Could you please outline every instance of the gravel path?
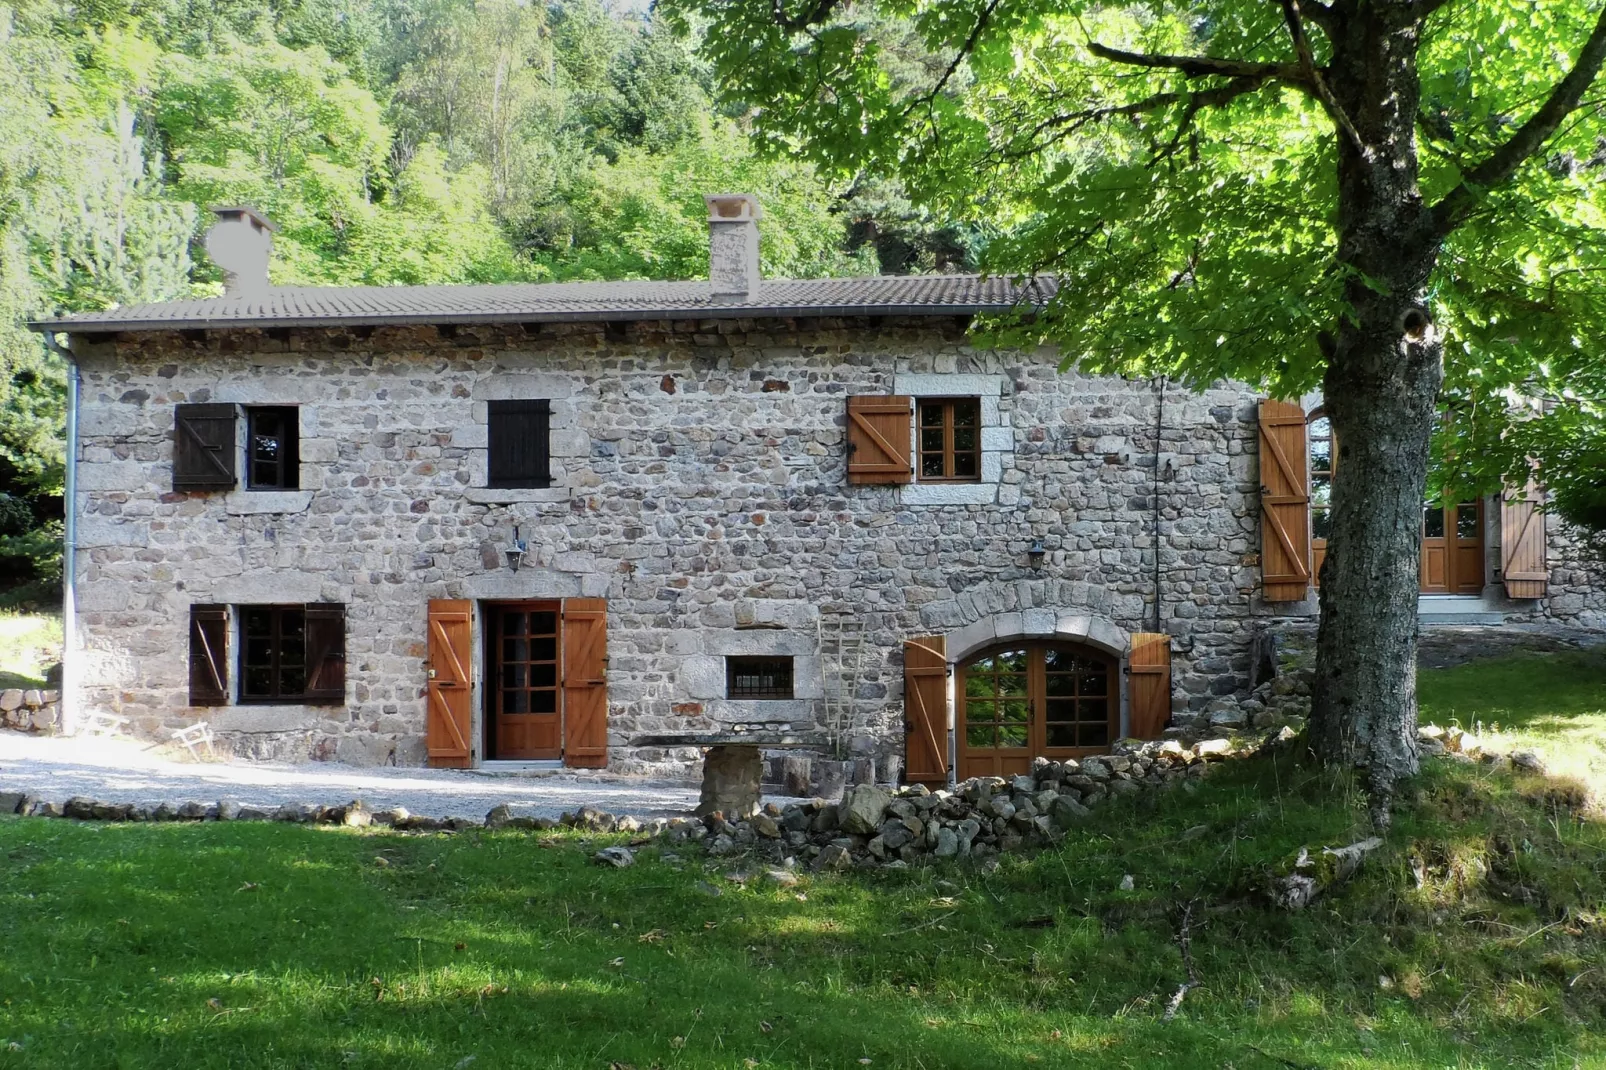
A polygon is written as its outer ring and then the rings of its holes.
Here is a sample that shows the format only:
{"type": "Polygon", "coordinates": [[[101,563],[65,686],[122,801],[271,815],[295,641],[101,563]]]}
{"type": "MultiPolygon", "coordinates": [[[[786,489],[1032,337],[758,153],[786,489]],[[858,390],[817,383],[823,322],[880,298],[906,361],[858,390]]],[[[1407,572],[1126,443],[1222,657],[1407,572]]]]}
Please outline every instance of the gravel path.
{"type": "Polygon", "coordinates": [[[555,817],[587,803],[614,813],[645,817],[689,814],[697,801],[697,786],[687,782],[661,782],[569,772],[548,774],[481,773],[477,771],[356,767],[329,762],[293,765],[278,763],[178,762],[160,756],[136,742],[118,739],[36,737],[0,731],[0,790],[29,792],[47,801],[62,802],[76,794],[114,803],[213,802],[224,798],[259,807],[291,802],[337,805],[358,797],[374,810],[403,806],[412,813],[435,817],[481,817],[496,804],[506,803],[516,815],[555,817]]]}

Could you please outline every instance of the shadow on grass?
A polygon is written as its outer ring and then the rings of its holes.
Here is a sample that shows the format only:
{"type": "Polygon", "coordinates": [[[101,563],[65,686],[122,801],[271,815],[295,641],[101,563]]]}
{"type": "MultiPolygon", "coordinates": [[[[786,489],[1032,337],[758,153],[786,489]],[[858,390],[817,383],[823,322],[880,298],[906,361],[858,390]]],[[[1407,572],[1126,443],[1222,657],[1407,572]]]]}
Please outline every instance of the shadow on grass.
{"type": "Polygon", "coordinates": [[[1606,982],[1601,923],[1606,830],[1577,816],[1545,780],[1435,762],[1417,785],[1386,846],[1342,892],[1297,916],[1267,910],[1259,896],[1264,873],[1305,846],[1345,843],[1361,834],[1359,802],[1328,780],[1279,761],[1242,762],[1194,788],[1109,808],[1051,853],[1006,860],[993,874],[959,866],[807,878],[797,888],[726,877],[752,864],[646,850],[629,870],[598,869],[578,838],[503,833],[415,836],[252,824],[94,826],[36,820],[0,822],[0,990],[8,999],[0,1031],[23,1045],[4,1066],[363,1067],[549,1066],[814,1067],[1143,1066],[1568,1066],[1599,1051],[1606,982]],[[1186,973],[1178,943],[1180,907],[1193,903],[1188,941],[1199,980],[1172,1021],[1162,1015],[1186,973]]]}

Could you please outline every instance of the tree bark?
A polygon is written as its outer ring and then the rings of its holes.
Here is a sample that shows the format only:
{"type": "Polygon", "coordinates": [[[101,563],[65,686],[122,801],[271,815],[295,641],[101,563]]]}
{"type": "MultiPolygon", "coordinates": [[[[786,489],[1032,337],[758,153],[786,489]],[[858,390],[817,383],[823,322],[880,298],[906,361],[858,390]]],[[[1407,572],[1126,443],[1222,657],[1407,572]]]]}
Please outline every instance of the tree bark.
{"type": "Polygon", "coordinates": [[[1338,261],[1346,276],[1347,311],[1326,341],[1329,360],[1324,382],[1325,405],[1338,445],[1328,550],[1320,578],[1321,613],[1309,737],[1315,755],[1328,763],[1364,768],[1374,823],[1386,827],[1394,783],[1417,772],[1415,662],[1420,526],[1436,400],[1442,379],[1442,346],[1427,308],[1426,287],[1442,244],[1419,191],[1415,119],[1420,94],[1417,68],[1418,22],[1369,4],[1343,8],[1328,29],[1334,49],[1329,76],[1336,127],[1352,126],[1357,138],[1338,134],[1338,261]]]}

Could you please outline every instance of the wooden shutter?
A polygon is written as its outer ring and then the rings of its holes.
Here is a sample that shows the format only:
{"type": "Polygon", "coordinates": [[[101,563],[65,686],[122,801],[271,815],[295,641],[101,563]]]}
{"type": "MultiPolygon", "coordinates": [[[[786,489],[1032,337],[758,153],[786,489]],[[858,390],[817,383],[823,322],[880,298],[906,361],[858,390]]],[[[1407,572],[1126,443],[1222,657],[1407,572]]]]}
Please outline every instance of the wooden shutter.
{"type": "Polygon", "coordinates": [[[1545,597],[1547,591],[1549,572],[1546,557],[1545,518],[1540,508],[1540,491],[1536,483],[1531,480],[1525,488],[1507,487],[1502,495],[1501,516],[1501,546],[1502,576],[1508,598],[1532,599],[1545,597]]]}
{"type": "Polygon", "coordinates": [[[238,407],[232,404],[182,404],[175,407],[175,428],[173,458],[173,489],[178,491],[221,490],[233,489],[236,484],[236,426],[238,407]]]}
{"type": "Polygon", "coordinates": [[[607,763],[607,695],[606,600],[599,598],[570,598],[563,601],[562,646],[562,687],[564,699],[564,764],[571,767],[604,768],[607,763]]]}
{"type": "Polygon", "coordinates": [[[229,700],[228,643],[229,620],[227,606],[216,604],[192,604],[190,608],[189,705],[193,707],[213,707],[227,705],[229,700]]]}
{"type": "Polygon", "coordinates": [[[472,623],[472,603],[467,600],[430,600],[428,607],[428,667],[426,728],[428,765],[439,767],[465,768],[471,765],[472,757],[470,742],[472,727],[471,705],[472,623]]]}
{"type": "Polygon", "coordinates": [[[346,606],[335,603],[313,603],[305,605],[305,634],[308,677],[303,700],[310,704],[343,704],[345,700],[345,640],[346,606]]]}
{"type": "Polygon", "coordinates": [[[948,777],[948,719],[946,637],[938,635],[912,638],[903,644],[906,736],[905,777],[910,783],[944,784],[948,777]]]}
{"type": "Polygon", "coordinates": [[[1137,633],[1132,636],[1128,661],[1129,735],[1140,740],[1151,740],[1160,738],[1170,719],[1172,700],[1170,656],[1170,636],[1157,633],[1137,633]]]}
{"type": "Polygon", "coordinates": [[[1261,561],[1264,599],[1269,602],[1298,601],[1307,597],[1310,575],[1310,527],[1305,414],[1300,405],[1268,399],[1260,401],[1259,440],[1262,518],[1261,561]]]}
{"type": "Polygon", "coordinates": [[[898,484],[913,482],[913,469],[911,457],[912,399],[907,396],[858,395],[848,397],[847,480],[854,484],[898,484]]]}
{"type": "Polygon", "coordinates": [[[550,486],[550,402],[542,400],[492,401],[488,403],[488,486],[494,488],[545,488],[550,486]]]}

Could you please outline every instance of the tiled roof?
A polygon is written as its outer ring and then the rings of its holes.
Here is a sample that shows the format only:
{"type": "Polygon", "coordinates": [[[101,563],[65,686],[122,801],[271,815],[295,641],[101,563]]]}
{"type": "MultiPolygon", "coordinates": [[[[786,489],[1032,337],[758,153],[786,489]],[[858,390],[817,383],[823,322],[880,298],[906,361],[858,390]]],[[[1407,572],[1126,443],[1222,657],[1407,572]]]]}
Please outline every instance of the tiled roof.
{"type": "Polygon", "coordinates": [[[712,296],[707,282],[600,282],[390,287],[283,287],[255,294],[134,305],[106,311],[78,313],[30,324],[36,330],[100,332],[215,328],[511,322],[860,315],[948,315],[1004,311],[1021,304],[1038,305],[1051,295],[1053,283],[1043,279],[1022,282],[969,275],[927,275],[803,280],[764,280],[748,299],[712,296]]]}

